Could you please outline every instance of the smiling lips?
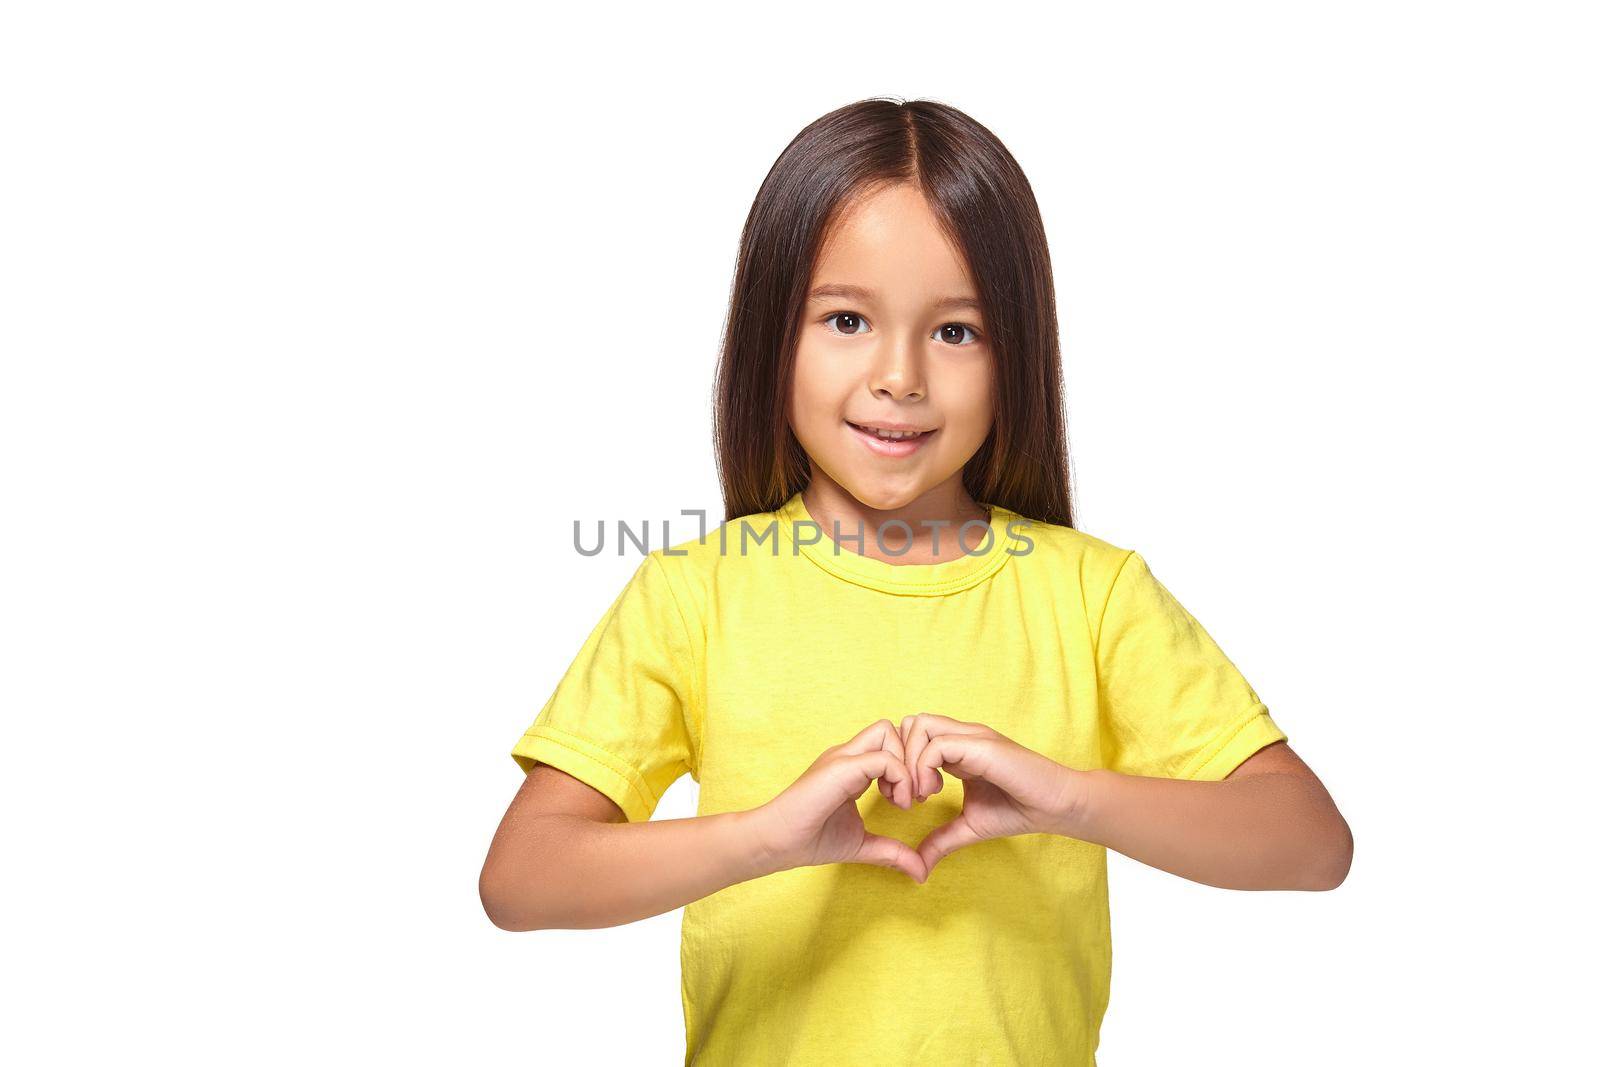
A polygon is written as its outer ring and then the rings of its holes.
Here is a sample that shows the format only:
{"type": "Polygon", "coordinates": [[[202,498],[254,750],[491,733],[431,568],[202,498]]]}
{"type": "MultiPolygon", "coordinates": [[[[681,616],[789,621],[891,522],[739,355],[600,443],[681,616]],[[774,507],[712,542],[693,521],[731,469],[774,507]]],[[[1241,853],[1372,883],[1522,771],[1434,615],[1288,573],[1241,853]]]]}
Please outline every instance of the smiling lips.
{"type": "Polygon", "coordinates": [[[876,454],[891,457],[902,457],[910,455],[919,450],[932,435],[937,432],[937,428],[922,431],[908,437],[884,437],[875,432],[863,428],[856,424],[847,422],[853,434],[865,444],[867,448],[876,454]]]}

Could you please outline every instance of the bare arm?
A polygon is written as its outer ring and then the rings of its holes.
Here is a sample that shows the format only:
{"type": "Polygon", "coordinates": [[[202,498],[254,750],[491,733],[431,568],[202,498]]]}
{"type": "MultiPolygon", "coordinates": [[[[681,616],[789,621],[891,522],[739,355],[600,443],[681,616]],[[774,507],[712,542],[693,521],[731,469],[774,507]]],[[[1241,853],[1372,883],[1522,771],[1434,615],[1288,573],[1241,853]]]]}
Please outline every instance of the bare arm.
{"type": "Polygon", "coordinates": [[[927,875],[918,853],[903,842],[867,831],[856,803],[875,781],[886,799],[908,811],[913,803],[903,747],[893,722],[879,718],[839,745],[830,746],[784,791],[756,808],[689,818],[631,823],[613,800],[570,774],[542,763],[532,766],[498,828],[480,877],[480,897],[490,920],[503,929],[588,928],[620,925],[677,908],[739,882],[798,867],[840,862],[863,863],[898,869],[919,882],[927,875]]]}
{"type": "Polygon", "coordinates": [[[1285,742],[1278,742],[1261,749],[1221,781],[1194,781],[1132,776],[1106,770],[1081,771],[1059,832],[1113,849],[1136,860],[1192,880],[1224,888],[1326,890],[1342,884],[1351,864],[1354,843],[1349,827],[1319,779],[1285,742]]]}
{"type": "Polygon", "coordinates": [[[522,931],[545,928],[595,928],[619,925],[666,912],[732,885],[778,869],[751,831],[748,812],[731,812],[698,817],[630,823],[614,801],[575,777],[544,763],[531,767],[499,825],[480,876],[480,898],[490,920],[503,930],[522,931]]]}

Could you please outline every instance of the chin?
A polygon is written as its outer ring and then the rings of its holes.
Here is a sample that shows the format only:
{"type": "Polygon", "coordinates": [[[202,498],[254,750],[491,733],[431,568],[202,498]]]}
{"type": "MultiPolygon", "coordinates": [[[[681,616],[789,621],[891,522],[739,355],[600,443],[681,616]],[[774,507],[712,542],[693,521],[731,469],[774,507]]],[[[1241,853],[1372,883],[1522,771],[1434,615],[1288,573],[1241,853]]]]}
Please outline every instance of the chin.
{"type": "Polygon", "coordinates": [[[843,483],[844,488],[859,502],[866,507],[878,511],[890,511],[910,505],[918,499],[928,490],[923,484],[889,487],[878,485],[870,485],[860,481],[843,483]]]}

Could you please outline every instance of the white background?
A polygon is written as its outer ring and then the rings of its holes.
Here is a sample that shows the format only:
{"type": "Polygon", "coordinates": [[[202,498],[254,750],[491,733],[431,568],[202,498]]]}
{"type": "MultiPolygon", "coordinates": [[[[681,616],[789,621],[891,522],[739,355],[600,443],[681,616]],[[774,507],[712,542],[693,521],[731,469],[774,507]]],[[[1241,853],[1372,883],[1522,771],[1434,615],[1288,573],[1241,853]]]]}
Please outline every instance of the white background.
{"type": "MultiPolygon", "coordinates": [[[[1328,895],[1207,889],[1113,856],[1116,975],[1100,1053],[1105,1065],[1570,1062],[1589,1046],[1594,747],[1591,388],[1597,345],[1596,34],[1583,4],[1345,4],[857,5],[586,10],[464,4],[9,5],[0,24],[0,271],[4,745],[6,1058],[41,1064],[153,1051],[163,1062],[595,1062],[675,1063],[683,1055],[675,912],[617,929],[505,934],[483,916],[475,881],[493,830],[521,777],[508,752],[638,559],[574,554],[571,521],[721,513],[708,426],[711,379],[740,226],[761,178],[789,138],[821,113],[865,95],[929,96],[961,107],[1004,139],[1034,183],[1055,257],[1081,528],[1141,553],[1235,660],[1343,807],[1358,841],[1349,881],[1328,895]]],[[[656,817],[692,815],[695,783],[682,778],[656,817]]]]}

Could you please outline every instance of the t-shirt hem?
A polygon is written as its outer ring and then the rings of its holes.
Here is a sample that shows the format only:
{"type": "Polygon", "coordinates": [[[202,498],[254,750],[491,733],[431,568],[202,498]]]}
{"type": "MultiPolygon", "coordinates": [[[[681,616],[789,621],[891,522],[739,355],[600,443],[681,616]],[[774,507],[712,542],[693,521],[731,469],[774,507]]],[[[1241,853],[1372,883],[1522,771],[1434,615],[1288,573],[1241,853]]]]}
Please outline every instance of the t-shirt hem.
{"type": "Polygon", "coordinates": [[[526,773],[536,763],[545,763],[574,776],[604,794],[620,807],[630,822],[647,822],[660,798],[652,798],[637,771],[629,766],[625,760],[589,741],[547,725],[539,725],[529,729],[511,751],[512,756],[526,773]]]}
{"type": "Polygon", "coordinates": [[[1179,778],[1195,780],[1222,780],[1245,760],[1267,745],[1286,739],[1286,735],[1273,721],[1265,704],[1258,701],[1244,716],[1218,734],[1216,738],[1198,753],[1180,773],[1179,778]]]}

